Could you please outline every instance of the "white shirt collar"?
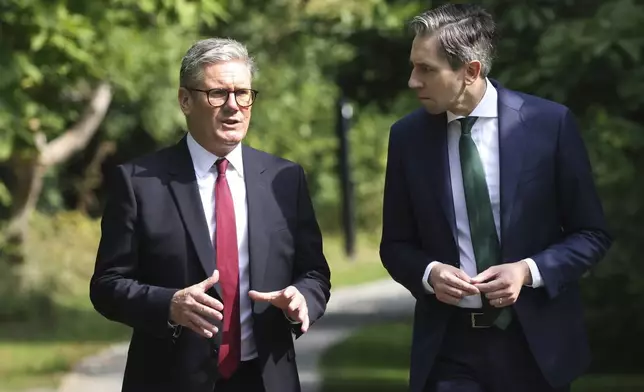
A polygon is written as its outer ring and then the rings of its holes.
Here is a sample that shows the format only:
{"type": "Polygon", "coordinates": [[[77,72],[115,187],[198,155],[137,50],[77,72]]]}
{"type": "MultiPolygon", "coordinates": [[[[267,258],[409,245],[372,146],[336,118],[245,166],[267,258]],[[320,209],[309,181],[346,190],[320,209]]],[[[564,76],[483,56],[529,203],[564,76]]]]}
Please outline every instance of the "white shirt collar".
{"type": "MultiPolygon", "coordinates": [[[[481,100],[469,116],[493,118],[498,117],[498,95],[497,91],[490,81],[486,77],[486,90],[481,100]]],[[[456,119],[464,117],[447,111],[447,115],[448,123],[456,119]]]]}
{"type": "MultiPolygon", "coordinates": [[[[208,151],[195,140],[189,132],[187,135],[187,144],[193,163],[195,174],[201,179],[210,173],[215,163],[220,157],[208,151]]],[[[235,171],[239,177],[243,178],[243,163],[241,142],[225,157],[229,162],[229,168],[235,171]]]]}

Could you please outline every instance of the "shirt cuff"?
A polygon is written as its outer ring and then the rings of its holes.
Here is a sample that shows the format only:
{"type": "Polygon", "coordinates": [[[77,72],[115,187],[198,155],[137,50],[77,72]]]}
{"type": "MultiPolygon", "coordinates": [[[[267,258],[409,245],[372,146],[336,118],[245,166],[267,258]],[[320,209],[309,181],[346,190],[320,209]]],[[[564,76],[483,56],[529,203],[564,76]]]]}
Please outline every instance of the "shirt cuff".
{"type": "Polygon", "coordinates": [[[534,260],[530,258],[525,259],[525,260],[528,265],[531,274],[532,280],[532,284],[530,285],[525,285],[529,287],[536,288],[540,287],[543,285],[543,281],[539,270],[534,260]]]}
{"type": "Polygon", "coordinates": [[[431,294],[435,293],[433,288],[429,282],[429,279],[431,271],[434,266],[435,265],[439,263],[438,261],[432,261],[434,262],[430,262],[426,268],[425,272],[423,276],[422,281],[423,286],[427,292],[427,293],[431,294]]]}
{"type": "Polygon", "coordinates": [[[287,320],[292,324],[299,324],[300,322],[292,320],[288,315],[287,312],[283,310],[283,313],[287,320]]]}

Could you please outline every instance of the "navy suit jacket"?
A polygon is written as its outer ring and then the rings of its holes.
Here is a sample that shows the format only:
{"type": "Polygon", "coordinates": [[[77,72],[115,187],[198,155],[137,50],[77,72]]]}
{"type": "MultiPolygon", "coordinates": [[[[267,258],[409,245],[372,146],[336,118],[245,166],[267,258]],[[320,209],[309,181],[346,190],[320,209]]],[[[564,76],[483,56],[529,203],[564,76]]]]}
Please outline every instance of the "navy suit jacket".
{"type": "MultiPolygon", "coordinates": [[[[218,376],[216,364],[221,335],[208,341],[185,327],[178,333],[168,327],[170,300],[178,290],[203,281],[214,272],[216,261],[185,136],[178,144],[117,167],[110,183],[110,194],[102,221],[102,235],[90,288],[90,298],[96,310],[109,319],[131,326],[133,330],[122,388],[123,392],[156,391],[213,392],[218,376]]],[[[243,145],[244,174],[247,193],[250,289],[267,292],[293,285],[305,296],[311,324],[323,316],[330,295],[330,271],[322,250],[322,238],[315,216],[302,166],[243,145]]],[[[291,324],[280,309],[266,303],[252,302],[253,331],[266,392],[300,392],[300,385],[296,365],[292,334],[301,335],[301,324],[291,324]]],[[[216,285],[207,293],[223,302],[220,284],[216,285]]]]}
{"type": "MultiPolygon", "coordinates": [[[[544,99],[506,89],[493,80],[498,91],[501,209],[501,241],[503,262],[513,262],[532,257],[541,272],[544,285],[538,288],[523,287],[518,300],[513,307],[535,358],[547,380],[555,387],[569,383],[588,367],[590,356],[583,320],[579,281],[583,274],[604,256],[611,244],[602,208],[593,180],[589,159],[572,113],[564,106],[544,99]]],[[[407,288],[416,298],[410,374],[410,391],[422,392],[441,343],[447,321],[455,307],[440,302],[422,287],[422,277],[427,266],[432,260],[459,266],[459,255],[448,162],[446,114],[432,115],[420,108],[396,122],[391,128],[384,194],[383,229],[380,251],[382,261],[392,278],[407,288]]]]}

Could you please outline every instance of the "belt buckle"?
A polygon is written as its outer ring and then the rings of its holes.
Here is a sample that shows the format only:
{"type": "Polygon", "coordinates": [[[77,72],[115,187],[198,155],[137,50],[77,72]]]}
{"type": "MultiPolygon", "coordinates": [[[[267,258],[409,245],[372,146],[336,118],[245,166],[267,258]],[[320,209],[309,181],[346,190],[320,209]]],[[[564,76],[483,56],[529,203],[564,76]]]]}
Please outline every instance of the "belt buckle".
{"type": "Polygon", "coordinates": [[[471,315],[471,327],[479,329],[480,328],[489,328],[492,326],[488,325],[477,325],[476,318],[476,316],[481,316],[485,314],[483,313],[479,313],[473,312],[469,315],[471,315]]]}

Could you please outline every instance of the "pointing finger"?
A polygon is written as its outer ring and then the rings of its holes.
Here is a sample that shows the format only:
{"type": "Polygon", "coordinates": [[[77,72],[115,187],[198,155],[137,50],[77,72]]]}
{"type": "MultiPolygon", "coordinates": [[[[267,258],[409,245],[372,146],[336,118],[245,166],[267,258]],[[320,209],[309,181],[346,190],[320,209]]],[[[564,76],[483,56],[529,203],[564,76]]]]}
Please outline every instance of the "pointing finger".
{"type": "Polygon", "coordinates": [[[270,302],[272,301],[280,295],[281,291],[265,292],[259,292],[254,290],[250,290],[249,292],[249,296],[252,300],[257,301],[266,302],[270,302]]]}

